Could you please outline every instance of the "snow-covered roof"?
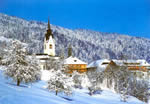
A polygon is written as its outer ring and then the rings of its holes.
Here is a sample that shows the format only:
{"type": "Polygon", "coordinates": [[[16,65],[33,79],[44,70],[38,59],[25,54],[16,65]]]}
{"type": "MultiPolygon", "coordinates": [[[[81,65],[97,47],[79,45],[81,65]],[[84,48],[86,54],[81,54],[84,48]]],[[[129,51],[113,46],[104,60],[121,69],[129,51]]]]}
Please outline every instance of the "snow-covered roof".
{"type": "Polygon", "coordinates": [[[50,59],[48,58],[55,59],[59,59],[59,57],[55,56],[51,56],[44,54],[39,55],[41,54],[37,55],[36,56],[37,59],[42,59],[40,60],[45,59],[50,59]]]}
{"type": "Polygon", "coordinates": [[[136,60],[141,64],[139,65],[146,66],[150,66],[150,64],[145,60],[136,60]]]}
{"type": "Polygon", "coordinates": [[[102,60],[98,60],[91,63],[87,66],[88,68],[95,67],[97,68],[97,71],[101,71],[100,72],[105,70],[108,64],[112,61],[117,65],[120,66],[128,65],[129,66],[149,66],[150,68],[150,64],[145,60],[119,60],[115,59],[111,60],[105,59],[100,59],[102,60]]]}
{"type": "Polygon", "coordinates": [[[107,66],[110,62],[110,60],[106,59],[100,59],[102,60],[98,60],[91,63],[87,66],[88,68],[92,67],[96,67],[98,72],[99,70],[100,72],[105,70],[107,66]]]}
{"type": "Polygon", "coordinates": [[[131,65],[142,66],[150,66],[150,64],[145,60],[119,60],[113,59],[112,61],[116,63],[116,64],[120,66],[125,65],[127,64],[133,66],[131,65]]]}
{"type": "Polygon", "coordinates": [[[69,58],[65,59],[64,64],[87,64],[87,63],[82,61],[76,57],[70,56],[69,58]]]}

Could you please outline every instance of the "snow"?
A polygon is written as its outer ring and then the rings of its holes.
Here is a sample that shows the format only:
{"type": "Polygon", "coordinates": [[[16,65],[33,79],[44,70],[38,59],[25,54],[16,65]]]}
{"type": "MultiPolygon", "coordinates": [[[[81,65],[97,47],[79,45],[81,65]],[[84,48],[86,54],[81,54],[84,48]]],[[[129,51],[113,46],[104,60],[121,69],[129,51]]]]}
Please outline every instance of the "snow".
{"type": "Polygon", "coordinates": [[[3,42],[5,41],[8,42],[12,41],[12,39],[5,38],[4,36],[0,36],[0,41],[3,42]]]}
{"type": "MultiPolygon", "coordinates": [[[[3,73],[2,75],[3,70],[0,70],[0,104],[146,104],[142,102],[133,97],[130,97],[128,101],[129,102],[121,102],[120,99],[119,95],[107,90],[103,91],[101,95],[97,95],[89,96],[87,93],[89,92],[85,89],[76,89],[75,88],[74,93],[72,96],[68,97],[62,94],[60,94],[57,96],[55,96],[55,94],[51,92],[51,93],[46,89],[42,86],[46,86],[46,82],[42,80],[31,85],[30,84],[28,85],[21,84],[21,86],[16,86],[16,83],[11,82],[10,78],[9,80],[8,80],[4,78],[3,73]]],[[[1,69],[4,67],[0,67],[1,69]]],[[[46,73],[46,71],[43,72],[46,73]]],[[[45,80],[44,77],[43,79],[45,80]]],[[[44,73],[43,75],[45,75],[44,73]]]]}
{"type": "Polygon", "coordinates": [[[138,65],[139,66],[150,66],[150,65],[147,61],[142,59],[136,60],[118,60],[114,59],[111,61],[113,61],[118,65],[124,65],[124,63],[130,63],[128,64],[133,63],[134,63],[138,65]]]}
{"type": "Polygon", "coordinates": [[[42,73],[41,80],[46,81],[48,81],[50,78],[51,73],[47,70],[41,70],[42,73]]]}
{"type": "Polygon", "coordinates": [[[93,67],[97,67],[97,71],[99,71],[100,72],[105,70],[108,64],[102,64],[105,63],[110,63],[110,60],[106,59],[100,59],[102,60],[98,60],[91,63],[87,66],[88,68],[93,67]]]}
{"type": "Polygon", "coordinates": [[[150,64],[145,60],[137,60],[141,65],[146,66],[150,66],[150,64]]]}
{"type": "Polygon", "coordinates": [[[80,60],[76,57],[70,56],[69,58],[65,59],[64,65],[65,64],[87,64],[87,63],[80,60]]]}

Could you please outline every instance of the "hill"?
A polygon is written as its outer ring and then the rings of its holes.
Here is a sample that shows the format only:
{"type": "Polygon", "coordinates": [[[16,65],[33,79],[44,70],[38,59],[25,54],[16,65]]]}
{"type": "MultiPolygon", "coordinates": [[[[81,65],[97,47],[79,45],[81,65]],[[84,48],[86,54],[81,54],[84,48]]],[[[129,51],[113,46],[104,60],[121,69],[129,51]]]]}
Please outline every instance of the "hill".
{"type": "MultiPolygon", "coordinates": [[[[65,50],[65,54],[67,54],[67,48],[70,43],[73,47],[74,55],[87,62],[91,62],[98,59],[104,59],[102,58],[111,59],[119,59],[119,58],[122,53],[128,57],[128,59],[144,59],[150,62],[150,54],[149,56],[150,50],[150,39],[129,36],[127,35],[123,35],[115,33],[107,33],[97,32],[89,30],[80,29],[74,30],[68,29],[58,26],[51,25],[54,35],[56,42],[56,52],[58,56],[62,49],[65,50]]],[[[3,36],[7,38],[20,40],[20,41],[25,43],[28,44],[28,49],[30,53],[42,53],[43,51],[43,42],[47,26],[47,23],[40,22],[34,21],[28,21],[16,17],[10,16],[4,14],[0,14],[0,36],[3,36]]]]}

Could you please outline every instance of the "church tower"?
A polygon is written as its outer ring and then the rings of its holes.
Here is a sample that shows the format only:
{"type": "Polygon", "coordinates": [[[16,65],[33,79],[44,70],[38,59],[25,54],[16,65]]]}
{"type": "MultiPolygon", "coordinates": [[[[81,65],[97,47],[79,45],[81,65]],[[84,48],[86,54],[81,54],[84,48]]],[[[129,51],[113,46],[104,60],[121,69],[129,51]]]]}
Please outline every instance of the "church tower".
{"type": "Polygon", "coordinates": [[[44,44],[44,54],[47,54],[51,56],[55,56],[55,42],[54,37],[52,33],[52,31],[50,25],[49,18],[48,21],[48,27],[46,35],[45,33],[44,44]]]}

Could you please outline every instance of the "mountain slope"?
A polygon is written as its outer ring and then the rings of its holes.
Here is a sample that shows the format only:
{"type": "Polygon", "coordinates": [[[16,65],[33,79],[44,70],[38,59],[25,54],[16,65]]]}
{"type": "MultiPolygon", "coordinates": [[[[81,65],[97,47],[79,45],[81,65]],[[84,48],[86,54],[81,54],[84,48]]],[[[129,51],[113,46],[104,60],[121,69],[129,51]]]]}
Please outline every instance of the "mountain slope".
{"type": "Polygon", "coordinates": [[[46,86],[46,82],[44,81],[40,81],[35,83],[31,85],[27,85],[21,84],[20,86],[16,86],[16,84],[12,82],[11,81],[10,79],[8,80],[5,79],[3,74],[3,70],[4,68],[0,66],[0,104],[145,104],[145,103],[140,101],[137,99],[133,97],[129,97],[129,98],[128,102],[121,102],[120,100],[120,96],[117,94],[113,93],[110,91],[103,91],[102,94],[99,95],[89,96],[87,90],[81,89],[80,90],[78,89],[74,90],[74,94],[72,96],[68,97],[60,94],[57,96],[55,96],[55,93],[50,92],[42,86],[46,86]]]}
{"type": "MultiPolygon", "coordinates": [[[[72,44],[74,53],[74,55],[87,62],[91,62],[91,61],[104,58],[111,59],[118,59],[119,57],[122,53],[128,57],[130,59],[145,59],[150,62],[150,54],[149,56],[150,50],[150,39],[141,38],[137,37],[133,37],[125,35],[121,35],[114,33],[104,33],[87,30],[79,29],[81,30],[72,30],[64,28],[57,26],[51,25],[54,35],[56,42],[56,52],[58,56],[62,49],[64,49],[66,54],[67,52],[67,48],[69,44],[72,44]]],[[[9,16],[4,14],[0,14],[0,36],[3,36],[8,38],[17,39],[23,42],[28,44],[29,50],[32,54],[32,52],[39,53],[43,52],[43,41],[47,26],[47,23],[32,21],[28,21],[15,17],[9,16]]]]}

